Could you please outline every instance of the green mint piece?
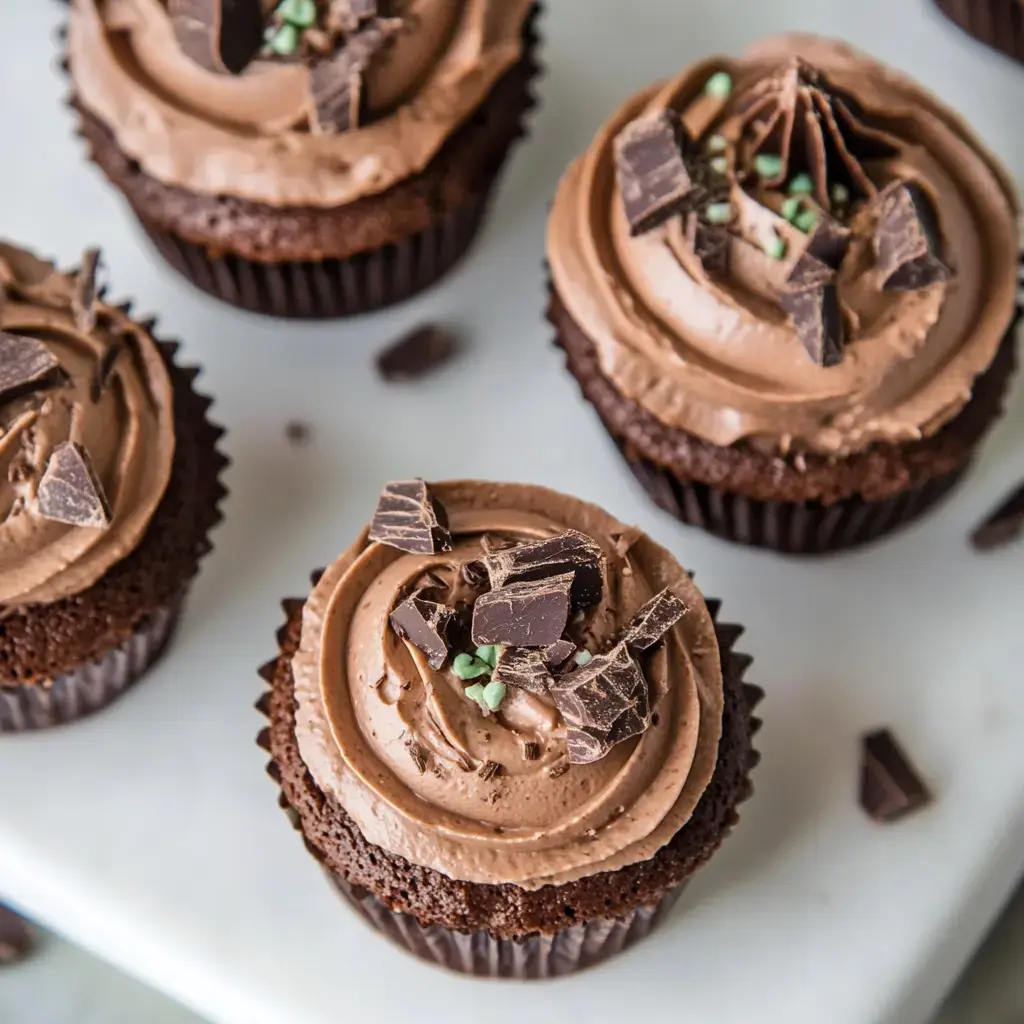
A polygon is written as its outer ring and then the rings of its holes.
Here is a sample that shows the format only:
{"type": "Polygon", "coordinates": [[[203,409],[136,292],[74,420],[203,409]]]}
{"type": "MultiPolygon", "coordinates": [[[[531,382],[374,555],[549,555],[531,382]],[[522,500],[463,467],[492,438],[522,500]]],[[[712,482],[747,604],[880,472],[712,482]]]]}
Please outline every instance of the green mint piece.
{"type": "Polygon", "coordinates": [[[786,243],[784,239],[776,235],[765,247],[764,251],[771,259],[782,259],[786,252],[786,243]]]}
{"type": "Polygon", "coordinates": [[[475,653],[477,658],[488,665],[492,669],[496,667],[498,655],[498,647],[493,645],[482,646],[477,648],[475,653]]]}
{"type": "Polygon", "coordinates": [[[709,161],[709,165],[714,172],[719,175],[726,175],[728,168],[728,162],[726,156],[715,156],[709,161]]]}
{"type": "Polygon", "coordinates": [[[500,707],[506,696],[507,688],[504,683],[496,681],[492,681],[482,688],[482,700],[491,711],[496,711],[500,707]]]}
{"type": "Polygon", "coordinates": [[[733,86],[733,81],[731,76],[727,72],[721,71],[710,76],[705,85],[704,90],[706,94],[717,99],[725,99],[731,94],[733,86]]]}
{"type": "Polygon", "coordinates": [[[281,56],[291,56],[296,52],[299,46],[300,38],[298,29],[289,22],[281,25],[271,39],[269,45],[273,52],[281,56]]]}
{"type": "Polygon", "coordinates": [[[491,669],[488,664],[468,654],[463,653],[456,656],[452,664],[452,669],[457,676],[464,681],[471,680],[490,673],[491,669]]]}
{"type": "Polygon", "coordinates": [[[713,134],[707,141],[706,148],[708,153],[713,154],[719,154],[726,151],[728,144],[726,138],[720,134],[713,134]]]}
{"type": "Polygon", "coordinates": [[[781,157],[770,154],[758,154],[754,159],[754,165],[756,173],[763,179],[775,179],[781,174],[782,168],[782,161],[781,157]]]}
{"type": "Polygon", "coordinates": [[[836,183],[831,186],[830,195],[833,202],[837,205],[844,205],[849,202],[850,196],[849,189],[844,185],[840,183],[836,183]]]}
{"type": "Polygon", "coordinates": [[[484,705],[484,688],[483,684],[477,683],[466,688],[464,692],[466,697],[483,707],[484,705]]]}
{"type": "Polygon", "coordinates": [[[277,8],[276,13],[286,22],[300,28],[308,28],[316,24],[317,12],[315,0],[284,0],[277,8]]]}
{"type": "Polygon", "coordinates": [[[708,223],[720,225],[728,223],[732,218],[733,211],[731,203],[726,202],[709,203],[705,210],[705,218],[708,223]]]}
{"type": "Polygon", "coordinates": [[[811,176],[805,173],[800,173],[793,177],[789,184],[788,190],[790,195],[794,196],[811,194],[814,190],[814,185],[811,176]]]}
{"type": "Polygon", "coordinates": [[[818,212],[812,209],[807,209],[800,213],[793,221],[794,225],[803,233],[808,234],[812,231],[818,219],[818,212]]]}
{"type": "Polygon", "coordinates": [[[578,667],[582,667],[589,663],[593,659],[593,655],[587,650],[584,649],[577,652],[574,656],[574,660],[578,667]]]}
{"type": "Polygon", "coordinates": [[[797,217],[800,212],[802,200],[799,196],[792,196],[785,199],[781,206],[781,215],[788,221],[792,223],[797,217]]]}

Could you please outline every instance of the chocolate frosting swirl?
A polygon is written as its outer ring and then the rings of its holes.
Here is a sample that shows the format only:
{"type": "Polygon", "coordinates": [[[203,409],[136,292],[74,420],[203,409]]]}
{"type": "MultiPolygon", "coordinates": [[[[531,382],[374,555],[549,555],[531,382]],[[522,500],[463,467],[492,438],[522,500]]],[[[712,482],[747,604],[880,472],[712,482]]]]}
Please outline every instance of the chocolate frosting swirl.
{"type": "Polygon", "coordinates": [[[714,770],[722,724],[722,671],[713,622],[700,594],[679,562],[637,529],[627,527],[594,506],[539,487],[457,481],[433,486],[450,522],[454,550],[436,555],[413,555],[360,538],[323,576],[305,605],[301,646],[293,661],[297,707],[296,732],[302,756],[319,788],[337,799],[369,840],[393,853],[457,879],[482,883],[514,883],[526,889],[561,883],[649,858],[688,821],[714,770]],[[592,651],[607,649],[634,613],[655,594],[669,586],[690,608],[644,665],[657,716],[649,729],[591,765],[568,765],[565,725],[549,700],[513,686],[497,714],[484,718],[450,669],[432,670],[427,655],[391,630],[387,617],[404,595],[431,571],[448,586],[450,606],[467,595],[459,567],[479,557],[490,541],[528,542],[553,536],[572,528],[596,540],[607,555],[604,597],[573,629],[575,640],[592,651]]]}
{"type": "MultiPolygon", "coordinates": [[[[760,42],[740,59],[716,58],[692,66],[676,78],[628,101],[607,123],[587,153],[573,164],[561,184],[549,225],[548,252],[556,289],[571,315],[595,342],[603,371],[619,389],[663,422],[719,446],[744,440],[770,453],[792,449],[842,456],[880,442],[900,443],[931,435],[957,414],[970,397],[973,381],[990,364],[1015,312],[1019,248],[1016,193],[1007,175],[962,120],[916,83],[842,44],[809,36],[785,35],[760,42]],[[687,239],[682,216],[640,237],[631,238],[616,185],[613,140],[635,117],[669,109],[677,111],[695,141],[715,132],[737,140],[751,127],[744,119],[767,83],[782,76],[798,55],[851,100],[881,140],[896,142],[894,154],[878,144],[867,169],[880,180],[918,182],[935,203],[948,261],[956,271],[949,279],[915,291],[885,291],[871,246],[879,209],[869,201],[853,208],[851,245],[836,282],[848,319],[845,355],[837,366],[820,366],[810,360],[792,324],[772,301],[808,242],[796,228],[732,191],[741,233],[755,236],[767,226],[788,244],[787,256],[772,263],[750,245],[734,244],[730,269],[721,277],[705,272],[687,239]],[[732,76],[732,100],[704,95],[705,82],[717,71],[732,76]]],[[[853,165],[854,184],[868,182],[853,165]]]]}
{"type": "Polygon", "coordinates": [[[0,306],[0,330],[42,341],[60,364],[59,380],[0,399],[0,610],[56,601],[85,591],[138,545],[162,497],[170,476],[174,447],[171,385],[165,364],[151,336],[120,310],[98,302],[94,327],[77,326],[73,308],[76,280],[20,249],[0,242],[0,292],[7,296],[0,306]],[[109,525],[99,528],[70,525],[41,516],[35,496],[53,451],[64,442],[73,442],[85,450],[112,511],[109,525]]]}

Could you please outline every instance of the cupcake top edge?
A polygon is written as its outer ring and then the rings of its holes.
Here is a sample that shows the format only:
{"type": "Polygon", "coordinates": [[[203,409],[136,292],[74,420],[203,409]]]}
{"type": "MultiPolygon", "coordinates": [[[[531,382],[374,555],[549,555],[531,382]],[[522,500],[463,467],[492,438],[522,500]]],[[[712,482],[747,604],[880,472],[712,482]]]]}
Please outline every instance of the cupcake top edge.
{"type": "Polygon", "coordinates": [[[914,81],[842,43],[811,36],[789,34],[761,41],[740,58],[710,58],[623,104],[562,180],[549,223],[548,254],[557,295],[594,344],[603,370],[621,392],[663,423],[720,446],[743,442],[774,455],[797,451],[841,457],[881,443],[903,443],[933,434],[958,413],[970,398],[973,381],[992,361],[1015,316],[1019,254],[1019,202],[1009,176],[961,118],[914,81]]]}
{"type": "Polygon", "coordinates": [[[250,0],[228,4],[220,0],[75,0],[71,11],[67,47],[75,99],[111,131],[119,147],[157,181],[198,193],[229,196],[274,205],[336,206],[379,193],[423,170],[455,131],[482,104],[497,80],[523,56],[525,23],[534,0],[250,0]]]}
{"type": "Polygon", "coordinates": [[[637,528],[625,526],[595,506],[537,486],[467,481],[432,484],[417,480],[387,484],[369,528],[321,577],[304,608],[301,646],[293,659],[297,737],[302,759],[319,787],[338,801],[369,841],[395,854],[459,880],[540,888],[651,858],[686,823],[712,777],[722,730],[723,676],[713,617],[690,577],[674,558],[637,528]]]}
{"type": "Polygon", "coordinates": [[[105,304],[98,284],[99,252],[88,251],[78,272],[65,274],[21,248],[0,241],[0,613],[28,605],[51,603],[83,592],[138,546],[166,490],[171,472],[175,443],[171,381],[163,357],[150,333],[120,308],[105,304]]]}

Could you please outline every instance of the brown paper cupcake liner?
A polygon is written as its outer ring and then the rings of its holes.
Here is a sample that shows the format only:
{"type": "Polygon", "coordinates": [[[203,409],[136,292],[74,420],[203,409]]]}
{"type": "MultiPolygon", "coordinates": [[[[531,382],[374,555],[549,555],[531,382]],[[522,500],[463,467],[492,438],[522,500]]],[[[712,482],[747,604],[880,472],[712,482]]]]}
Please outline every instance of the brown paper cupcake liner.
{"type": "Polygon", "coordinates": [[[100,659],[42,684],[22,685],[0,685],[0,734],[48,728],[82,718],[102,709],[131,687],[159,659],[174,632],[185,596],[184,592],[170,605],[147,616],[129,639],[100,659]]]}
{"type": "MultiPolygon", "coordinates": [[[[326,866],[323,853],[304,835],[300,813],[292,806],[282,786],[283,772],[272,757],[265,770],[278,787],[278,802],[293,827],[302,834],[307,850],[320,864],[331,885],[366,921],[401,949],[425,961],[456,972],[480,977],[531,980],[565,976],[592,967],[645,938],[668,916],[689,880],[689,874],[667,887],[656,900],[613,917],[594,918],[545,934],[535,934],[520,938],[502,938],[482,929],[467,933],[436,924],[423,924],[413,915],[394,910],[366,889],[355,885],[326,866]]],[[[750,772],[760,761],[760,755],[750,742],[762,723],[753,713],[765,694],[761,688],[743,680],[753,658],[733,649],[744,627],[719,621],[720,600],[705,600],[716,627],[724,673],[735,699],[728,702],[723,722],[723,743],[741,733],[748,745],[739,793],[713,846],[695,867],[703,863],[740,820],[736,805],[753,795],[750,772]]],[[[289,599],[283,602],[287,622],[278,633],[279,646],[287,640],[288,623],[301,614],[302,599],[289,599]]],[[[257,737],[257,746],[271,754],[270,729],[264,728],[257,737]]],[[[277,659],[260,669],[260,677],[266,682],[274,681],[277,659]]],[[[255,705],[262,714],[270,717],[271,695],[268,691],[255,705]]],[[[321,573],[313,573],[314,586],[321,573]]]]}
{"type": "Polygon", "coordinates": [[[1024,5],[1018,0],[936,0],[937,7],[960,28],[981,42],[1024,63],[1024,5]]]}

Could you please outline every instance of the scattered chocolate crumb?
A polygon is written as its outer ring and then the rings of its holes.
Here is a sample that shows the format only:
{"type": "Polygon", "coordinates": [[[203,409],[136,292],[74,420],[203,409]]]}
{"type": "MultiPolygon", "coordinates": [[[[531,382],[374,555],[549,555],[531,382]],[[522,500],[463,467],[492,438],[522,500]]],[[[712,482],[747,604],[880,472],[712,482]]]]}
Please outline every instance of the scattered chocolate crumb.
{"type": "Polygon", "coordinates": [[[308,445],[312,438],[312,431],[310,425],[300,420],[292,420],[285,424],[285,437],[289,444],[295,447],[304,447],[308,445]]]}
{"type": "Polygon", "coordinates": [[[909,761],[901,746],[889,729],[881,729],[862,737],[861,775],[859,800],[862,808],[877,822],[891,823],[931,802],[932,797],[924,782],[909,761]]]}
{"type": "Polygon", "coordinates": [[[443,780],[447,777],[444,768],[438,763],[435,761],[431,767],[432,774],[439,779],[443,780]]]}
{"type": "Polygon", "coordinates": [[[987,552],[1008,544],[1024,534],[1024,481],[972,532],[971,540],[975,550],[987,552]]]}
{"type": "Polygon", "coordinates": [[[540,754],[540,748],[539,744],[533,741],[525,741],[523,744],[523,758],[528,761],[533,761],[538,759],[540,754]]]}
{"type": "Polygon", "coordinates": [[[550,778],[557,778],[569,771],[570,766],[568,762],[563,762],[556,765],[549,769],[548,773],[550,778]]]}
{"type": "Polygon", "coordinates": [[[412,760],[419,774],[424,774],[427,766],[427,758],[426,754],[420,746],[414,742],[410,741],[406,745],[412,760]]]}
{"type": "Polygon", "coordinates": [[[436,324],[427,324],[415,329],[379,353],[376,360],[377,370],[385,381],[400,381],[417,379],[431,372],[447,362],[456,355],[460,347],[457,336],[449,330],[436,324]]]}
{"type": "Polygon", "coordinates": [[[502,774],[502,766],[498,763],[489,759],[482,765],[478,771],[478,775],[485,781],[491,781],[502,774]]]}

